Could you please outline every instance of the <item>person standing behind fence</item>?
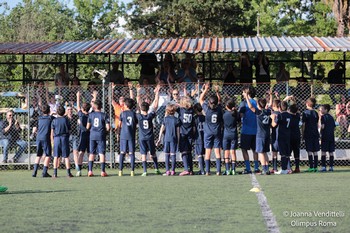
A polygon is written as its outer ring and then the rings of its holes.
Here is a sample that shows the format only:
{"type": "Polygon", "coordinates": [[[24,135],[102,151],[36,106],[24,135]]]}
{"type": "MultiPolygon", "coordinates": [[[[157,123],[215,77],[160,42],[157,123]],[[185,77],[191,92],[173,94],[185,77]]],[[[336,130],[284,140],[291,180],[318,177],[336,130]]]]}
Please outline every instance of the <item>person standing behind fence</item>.
{"type": "Polygon", "coordinates": [[[20,157],[24,151],[27,147],[28,143],[25,141],[21,139],[21,135],[22,129],[21,129],[19,121],[15,119],[15,114],[13,110],[9,110],[6,114],[6,120],[2,122],[2,127],[1,129],[3,137],[0,141],[0,146],[4,147],[3,148],[3,163],[7,163],[8,161],[8,153],[9,149],[17,144],[19,148],[13,158],[13,163],[17,163],[20,157]]]}
{"type": "Polygon", "coordinates": [[[256,80],[257,83],[269,83],[270,81],[269,60],[262,51],[257,54],[257,56],[255,59],[254,64],[256,68],[255,72],[256,80]]]}
{"type": "Polygon", "coordinates": [[[112,63],[112,69],[108,72],[106,77],[105,80],[105,84],[108,85],[110,83],[116,84],[120,84],[120,85],[124,84],[124,76],[123,72],[119,70],[119,63],[116,61],[112,63]]]}
{"type": "Polygon", "coordinates": [[[61,95],[63,98],[63,102],[68,102],[69,100],[69,90],[68,85],[69,87],[70,78],[69,74],[65,71],[65,66],[64,64],[60,64],[59,67],[59,73],[57,73],[54,77],[55,87],[56,85],[55,94],[57,95],[61,95]]]}
{"type": "Polygon", "coordinates": [[[279,70],[276,75],[276,80],[277,84],[275,86],[274,90],[278,92],[279,94],[284,93],[286,93],[287,83],[289,81],[290,77],[290,73],[285,69],[285,65],[284,63],[280,63],[279,70]]]}
{"type": "Polygon", "coordinates": [[[341,94],[341,95],[345,94],[345,85],[343,77],[345,71],[344,66],[340,61],[339,61],[334,64],[334,69],[330,70],[328,74],[328,83],[330,84],[329,93],[329,94],[334,106],[336,104],[336,100],[335,95],[337,94],[341,94]]]}
{"type": "Polygon", "coordinates": [[[249,54],[245,52],[246,53],[242,53],[239,60],[240,76],[240,83],[246,84],[250,84],[253,82],[252,73],[252,65],[250,61],[249,54]]]}
{"type": "Polygon", "coordinates": [[[144,53],[139,56],[136,63],[135,64],[137,67],[140,63],[141,66],[139,83],[144,83],[141,81],[145,78],[149,80],[150,84],[155,84],[155,78],[156,72],[155,74],[155,69],[158,68],[157,58],[155,54],[151,53],[151,54],[144,53]]]}
{"type": "Polygon", "coordinates": [[[50,107],[47,105],[42,106],[42,111],[43,115],[38,117],[37,124],[37,134],[36,138],[37,156],[35,160],[34,168],[33,172],[32,177],[36,177],[40,162],[41,158],[42,158],[43,154],[45,155],[43,172],[42,173],[42,177],[50,177],[52,176],[48,174],[48,170],[51,159],[52,153],[52,144],[51,125],[54,118],[54,117],[49,115],[50,111],[50,107]]]}

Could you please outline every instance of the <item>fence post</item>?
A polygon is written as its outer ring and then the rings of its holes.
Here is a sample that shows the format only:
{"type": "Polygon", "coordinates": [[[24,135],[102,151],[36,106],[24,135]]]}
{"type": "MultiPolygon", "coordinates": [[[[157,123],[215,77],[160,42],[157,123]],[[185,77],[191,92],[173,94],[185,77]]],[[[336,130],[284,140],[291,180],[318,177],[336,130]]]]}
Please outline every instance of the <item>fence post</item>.
{"type": "Polygon", "coordinates": [[[30,127],[30,86],[31,85],[27,84],[27,91],[26,95],[27,101],[27,143],[28,141],[27,148],[28,166],[28,170],[32,169],[31,168],[31,155],[30,151],[31,143],[30,134],[31,136],[30,127]]]}
{"type": "Polygon", "coordinates": [[[286,81],[286,96],[289,96],[289,81],[286,81]]]}
{"type": "MultiPolygon", "coordinates": [[[[110,150],[110,167],[112,168],[114,167],[115,153],[114,155],[113,144],[114,140],[113,139],[113,129],[114,128],[110,127],[110,133],[109,131],[110,139],[110,144],[109,142],[110,150]]],[[[109,83],[108,90],[108,94],[109,108],[109,112],[110,126],[112,126],[112,90],[113,92],[111,83],[110,85],[109,83]]]]}
{"type": "Polygon", "coordinates": [[[105,108],[105,77],[103,77],[102,82],[102,105],[103,103],[102,108],[106,113],[105,108]]]}

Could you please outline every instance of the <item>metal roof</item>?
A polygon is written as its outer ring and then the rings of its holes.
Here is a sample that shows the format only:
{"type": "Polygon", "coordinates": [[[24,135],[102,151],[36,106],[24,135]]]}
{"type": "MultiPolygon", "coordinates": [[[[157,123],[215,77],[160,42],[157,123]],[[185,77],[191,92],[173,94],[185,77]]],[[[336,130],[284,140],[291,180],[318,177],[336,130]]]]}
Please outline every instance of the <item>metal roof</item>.
{"type": "Polygon", "coordinates": [[[175,38],[163,39],[159,38],[153,39],[126,39],[104,40],[80,41],[50,42],[20,43],[0,43],[0,54],[129,54],[152,53],[205,53],[212,52],[221,53],[244,52],[293,52],[308,51],[313,52],[340,51],[345,52],[350,51],[350,38],[346,37],[339,38],[333,37],[313,37],[309,36],[293,37],[235,37],[219,38],[215,37],[209,38],[175,38]]]}

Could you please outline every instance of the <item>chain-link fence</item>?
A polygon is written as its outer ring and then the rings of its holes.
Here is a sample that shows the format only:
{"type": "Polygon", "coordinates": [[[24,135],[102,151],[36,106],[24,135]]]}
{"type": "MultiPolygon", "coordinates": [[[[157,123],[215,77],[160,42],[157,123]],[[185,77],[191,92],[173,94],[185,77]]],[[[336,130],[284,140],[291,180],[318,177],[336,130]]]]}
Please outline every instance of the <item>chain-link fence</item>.
{"type": "MultiPolygon", "coordinates": [[[[36,158],[36,135],[37,120],[41,114],[41,106],[50,105],[50,115],[56,115],[57,107],[62,104],[66,109],[66,114],[70,121],[72,129],[70,137],[71,159],[74,165],[73,158],[79,142],[79,137],[77,93],[79,93],[79,106],[86,102],[90,103],[94,98],[101,100],[103,104],[103,111],[108,114],[111,124],[111,129],[107,137],[106,160],[110,167],[115,167],[119,160],[119,144],[117,138],[117,127],[119,123],[119,115],[123,111],[124,98],[132,98],[139,102],[134,109],[138,110],[140,102],[144,101],[152,104],[156,95],[155,91],[156,85],[139,86],[134,83],[127,83],[123,85],[105,85],[95,86],[89,85],[85,87],[81,86],[60,87],[41,84],[37,86],[32,85],[16,87],[10,86],[0,87],[0,143],[1,169],[30,169],[36,158]]],[[[293,95],[301,113],[305,108],[305,102],[311,95],[317,99],[317,104],[328,104],[332,106],[331,113],[337,121],[337,125],[335,134],[336,146],[335,158],[337,165],[349,165],[350,157],[350,140],[349,133],[350,105],[348,99],[350,93],[345,85],[331,85],[320,83],[312,84],[300,81],[294,81],[279,83],[270,83],[254,84],[257,94],[256,98],[270,98],[269,92],[273,91],[273,97],[281,99],[289,95],[293,95]]],[[[156,117],[153,121],[155,138],[157,140],[165,111],[166,105],[171,102],[179,103],[181,96],[191,96],[193,103],[198,102],[199,95],[202,91],[203,83],[183,83],[159,86],[158,105],[156,109],[156,117]],[[175,91],[180,95],[173,95],[175,91]]],[[[237,108],[242,100],[242,92],[243,84],[223,84],[219,81],[212,83],[211,92],[219,92],[223,103],[232,98],[236,100],[237,108]]],[[[141,167],[141,156],[139,152],[138,129],[136,135],[136,164],[141,167]]],[[[157,154],[160,167],[164,167],[164,156],[161,145],[157,149],[157,154]]],[[[301,147],[301,157],[302,163],[308,159],[303,141],[301,147]]],[[[242,165],[243,156],[239,148],[237,154],[238,165],[242,165]]],[[[177,166],[182,168],[181,155],[177,152],[177,166]]],[[[149,167],[152,167],[152,158],[148,156],[149,167]]],[[[129,165],[129,159],[127,155],[124,162],[129,165]]],[[[85,153],[84,162],[86,163],[88,157],[85,153]]],[[[197,156],[193,156],[196,165],[197,156]]],[[[211,159],[215,160],[214,154],[211,159]]]]}

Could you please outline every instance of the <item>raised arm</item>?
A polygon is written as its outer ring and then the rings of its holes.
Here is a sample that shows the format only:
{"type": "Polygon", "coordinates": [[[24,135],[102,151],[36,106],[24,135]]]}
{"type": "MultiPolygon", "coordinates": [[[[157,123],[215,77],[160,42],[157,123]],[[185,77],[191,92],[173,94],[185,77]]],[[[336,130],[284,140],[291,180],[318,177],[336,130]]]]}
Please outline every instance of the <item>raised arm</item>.
{"type": "Polygon", "coordinates": [[[76,99],[77,103],[77,111],[79,112],[81,110],[80,105],[80,100],[81,94],[79,90],[76,94],[77,100],[76,99]]]}
{"type": "Polygon", "coordinates": [[[158,139],[156,143],[156,146],[159,146],[161,141],[161,139],[165,129],[165,127],[162,123],[162,126],[161,126],[158,139]]]}
{"type": "Polygon", "coordinates": [[[199,102],[202,106],[205,100],[205,97],[208,92],[210,87],[210,83],[208,82],[207,81],[204,85],[204,89],[200,96],[199,101],[199,102]]]}
{"type": "Polygon", "coordinates": [[[160,85],[157,85],[154,91],[155,95],[154,100],[152,104],[154,110],[156,113],[157,108],[158,110],[159,97],[160,85]]]}
{"type": "Polygon", "coordinates": [[[256,112],[256,108],[252,105],[250,101],[251,99],[249,95],[248,96],[247,92],[243,92],[243,95],[245,99],[250,110],[255,113],[256,112]]]}
{"type": "Polygon", "coordinates": [[[221,102],[221,97],[219,91],[219,85],[216,84],[214,87],[215,92],[218,99],[218,104],[222,103],[221,102]]]}
{"type": "Polygon", "coordinates": [[[129,95],[131,99],[134,99],[133,87],[133,83],[130,81],[129,83],[128,81],[129,95]]]}

